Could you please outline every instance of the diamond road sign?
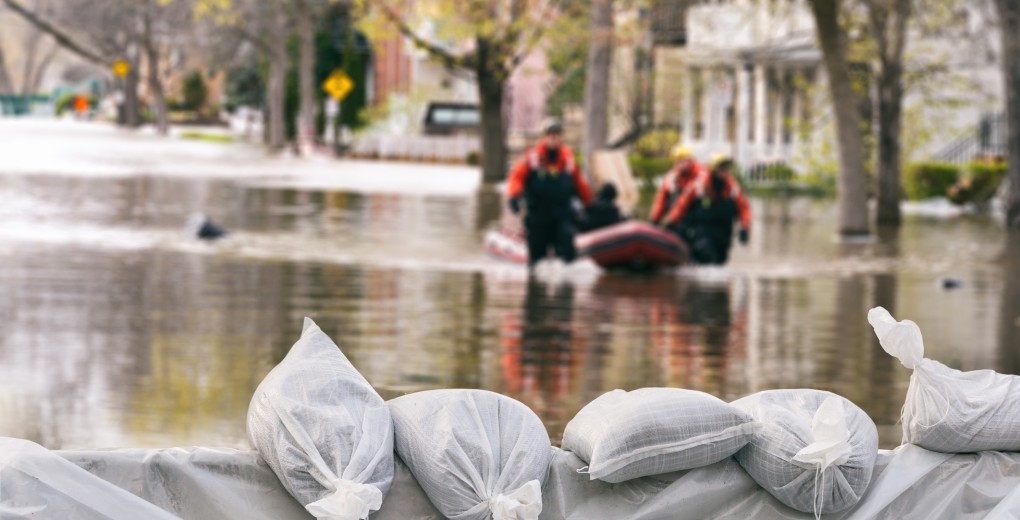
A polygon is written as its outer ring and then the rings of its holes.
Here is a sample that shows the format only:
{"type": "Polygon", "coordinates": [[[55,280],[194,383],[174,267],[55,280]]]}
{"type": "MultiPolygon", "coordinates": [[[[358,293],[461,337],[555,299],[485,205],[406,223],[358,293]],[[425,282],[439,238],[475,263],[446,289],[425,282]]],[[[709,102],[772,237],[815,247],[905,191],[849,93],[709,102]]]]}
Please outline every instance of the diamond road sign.
{"type": "Polygon", "coordinates": [[[336,68],[322,84],[323,90],[333,98],[339,101],[346,97],[354,87],[354,82],[344,71],[336,68]]]}
{"type": "Polygon", "coordinates": [[[131,67],[130,63],[124,59],[116,59],[111,66],[111,70],[117,78],[122,78],[126,76],[130,73],[131,67]]]}

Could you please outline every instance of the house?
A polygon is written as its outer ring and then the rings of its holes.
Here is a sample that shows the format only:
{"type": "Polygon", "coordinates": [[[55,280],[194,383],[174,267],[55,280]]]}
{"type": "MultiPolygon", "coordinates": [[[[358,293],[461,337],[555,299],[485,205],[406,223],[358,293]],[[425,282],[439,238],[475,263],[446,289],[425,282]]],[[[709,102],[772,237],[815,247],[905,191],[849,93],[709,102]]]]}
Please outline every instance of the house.
{"type": "MultiPolygon", "coordinates": [[[[806,0],[662,0],[650,11],[642,13],[650,30],[650,68],[654,69],[648,112],[655,126],[668,125],[679,129],[682,138],[703,159],[714,153],[728,153],[745,165],[774,162],[804,163],[823,148],[834,149],[833,118],[821,52],[816,45],[813,18],[806,0]]],[[[964,3],[956,15],[960,26],[944,33],[922,34],[914,29],[907,44],[908,66],[916,71],[934,64],[948,72],[926,84],[906,86],[904,132],[912,134],[903,142],[906,158],[946,157],[952,146],[967,148],[972,156],[988,145],[990,136],[1001,136],[1004,121],[993,114],[1003,110],[1002,78],[997,53],[997,37],[987,0],[964,3]]],[[[640,43],[620,48],[615,57],[631,75],[617,74],[614,97],[628,96],[626,83],[641,72],[633,57],[640,43]]],[[[856,71],[871,74],[869,64],[851,64],[856,71]]],[[[618,118],[615,127],[618,135],[627,128],[618,118]]]]}

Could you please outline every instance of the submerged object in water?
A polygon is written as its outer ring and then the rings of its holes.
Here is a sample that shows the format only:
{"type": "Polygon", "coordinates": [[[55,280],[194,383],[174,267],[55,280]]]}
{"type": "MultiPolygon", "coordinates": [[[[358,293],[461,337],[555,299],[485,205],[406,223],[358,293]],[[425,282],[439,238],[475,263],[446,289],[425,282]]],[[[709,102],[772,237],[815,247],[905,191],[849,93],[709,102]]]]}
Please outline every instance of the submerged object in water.
{"type": "Polygon", "coordinates": [[[201,213],[193,213],[189,218],[184,228],[185,234],[191,237],[207,240],[214,240],[225,237],[228,233],[225,229],[214,222],[208,217],[201,213]]]}

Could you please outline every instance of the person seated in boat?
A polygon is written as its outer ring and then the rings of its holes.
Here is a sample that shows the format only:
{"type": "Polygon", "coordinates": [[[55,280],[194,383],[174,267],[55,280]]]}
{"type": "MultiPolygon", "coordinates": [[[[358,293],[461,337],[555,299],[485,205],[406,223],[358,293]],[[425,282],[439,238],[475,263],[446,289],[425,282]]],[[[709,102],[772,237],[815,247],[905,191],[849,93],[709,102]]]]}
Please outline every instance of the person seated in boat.
{"type": "Polygon", "coordinates": [[[671,157],[675,163],[673,167],[664,177],[655,197],[650,215],[650,221],[654,224],[658,224],[671,210],[686,187],[703,174],[703,168],[695,159],[690,148],[679,143],[671,150],[671,157]]]}
{"type": "Polygon", "coordinates": [[[576,164],[572,150],[563,143],[563,126],[558,122],[552,121],[545,124],[543,137],[535,146],[525,152],[510,172],[507,186],[508,206],[515,215],[521,212],[523,203],[528,210],[524,220],[530,267],[547,256],[550,248],[554,249],[556,255],[568,264],[576,258],[574,239],[576,231],[572,206],[576,197],[586,208],[592,201],[591,190],[576,164]]]}
{"type": "Polygon", "coordinates": [[[617,190],[614,184],[607,182],[601,186],[596,196],[595,200],[587,209],[583,218],[579,223],[579,230],[583,232],[591,231],[616,224],[625,220],[619,208],[615,202],[617,195],[617,190]]]}
{"type": "Polygon", "coordinates": [[[720,156],[713,160],[710,174],[701,177],[687,187],[665,219],[666,227],[684,239],[690,247],[692,257],[696,262],[706,264],[723,264],[727,261],[732,242],[734,222],[739,222],[739,241],[746,246],[750,235],[751,213],[749,204],[732,172],[735,163],[727,157],[720,156]]]}

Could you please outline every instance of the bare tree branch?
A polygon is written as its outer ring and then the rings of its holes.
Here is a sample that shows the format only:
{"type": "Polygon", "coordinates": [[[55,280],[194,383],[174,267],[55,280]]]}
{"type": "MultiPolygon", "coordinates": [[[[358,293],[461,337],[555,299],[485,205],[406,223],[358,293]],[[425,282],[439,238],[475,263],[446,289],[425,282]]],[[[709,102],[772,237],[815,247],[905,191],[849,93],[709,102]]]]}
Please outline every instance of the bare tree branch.
{"type": "Polygon", "coordinates": [[[70,36],[62,30],[56,27],[33,12],[27,9],[15,0],[2,0],[3,4],[23,18],[25,20],[37,28],[53,37],[60,45],[84,58],[99,64],[110,65],[114,60],[105,58],[98,53],[81,45],[70,36]]]}
{"type": "Polygon", "coordinates": [[[49,49],[40,62],[36,67],[29,86],[29,90],[25,92],[27,94],[37,92],[41,85],[43,76],[57,54],[61,46],[53,44],[49,49]]]}
{"type": "Polygon", "coordinates": [[[477,65],[477,53],[471,53],[459,56],[428,41],[412,30],[398,13],[390,6],[380,2],[379,5],[385,15],[397,28],[400,33],[411,40],[418,47],[426,51],[432,56],[439,60],[447,66],[453,68],[460,68],[475,69],[477,65]]]}

